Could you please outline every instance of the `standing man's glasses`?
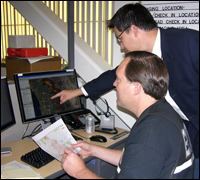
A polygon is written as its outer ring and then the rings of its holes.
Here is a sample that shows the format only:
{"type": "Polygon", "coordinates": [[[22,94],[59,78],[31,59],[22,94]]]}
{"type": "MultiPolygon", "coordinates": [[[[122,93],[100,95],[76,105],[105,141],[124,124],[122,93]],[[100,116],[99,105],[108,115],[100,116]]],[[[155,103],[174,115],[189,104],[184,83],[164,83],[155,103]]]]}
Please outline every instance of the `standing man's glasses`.
{"type": "Polygon", "coordinates": [[[125,28],[117,38],[118,41],[121,42],[121,39],[119,39],[122,35],[129,27],[129,26],[125,28]]]}

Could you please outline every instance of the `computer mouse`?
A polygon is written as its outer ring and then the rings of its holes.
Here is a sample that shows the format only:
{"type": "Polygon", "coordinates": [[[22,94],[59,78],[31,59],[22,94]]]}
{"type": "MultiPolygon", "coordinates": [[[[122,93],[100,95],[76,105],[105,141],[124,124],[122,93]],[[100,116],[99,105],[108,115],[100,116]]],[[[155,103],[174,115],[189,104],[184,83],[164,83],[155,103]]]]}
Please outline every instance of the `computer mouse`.
{"type": "Polygon", "coordinates": [[[106,137],[105,137],[101,135],[93,135],[95,136],[91,136],[90,139],[91,141],[102,142],[107,142],[107,141],[106,137]]]}

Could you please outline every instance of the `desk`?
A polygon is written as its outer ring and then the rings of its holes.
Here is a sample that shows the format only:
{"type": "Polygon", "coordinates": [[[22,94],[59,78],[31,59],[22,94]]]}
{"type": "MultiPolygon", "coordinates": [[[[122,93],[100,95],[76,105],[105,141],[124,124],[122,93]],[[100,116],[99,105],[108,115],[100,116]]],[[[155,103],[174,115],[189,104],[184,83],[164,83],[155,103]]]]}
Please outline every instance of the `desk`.
{"type": "MultiPolygon", "coordinates": [[[[7,154],[1,155],[1,165],[3,165],[15,160],[22,163],[26,165],[29,165],[20,160],[21,156],[34,149],[38,148],[38,145],[32,140],[23,139],[18,141],[12,142],[1,142],[1,147],[11,147],[12,149],[12,154],[7,154]]],[[[84,161],[85,162],[87,167],[98,175],[104,177],[104,178],[108,178],[114,175],[116,169],[117,168],[112,165],[102,161],[99,159],[94,157],[88,156],[87,157],[83,157],[84,161]]],[[[89,142],[93,144],[114,149],[122,149],[123,146],[128,134],[116,140],[109,139],[117,134],[108,134],[97,132],[96,132],[89,134],[87,133],[83,130],[74,130],[74,132],[78,133],[73,135],[79,136],[77,134],[79,134],[83,136],[84,137],[88,138],[94,135],[100,135],[100,134],[106,137],[107,138],[107,142],[103,143],[91,141],[88,139],[83,138],[84,141],[89,142]]],[[[30,166],[33,170],[37,172],[44,178],[58,178],[65,175],[65,179],[69,177],[62,168],[60,162],[55,159],[51,162],[44,166],[38,169],[31,166],[30,166]]],[[[118,134],[126,130],[118,128],[117,127],[118,133],[118,134]]]]}

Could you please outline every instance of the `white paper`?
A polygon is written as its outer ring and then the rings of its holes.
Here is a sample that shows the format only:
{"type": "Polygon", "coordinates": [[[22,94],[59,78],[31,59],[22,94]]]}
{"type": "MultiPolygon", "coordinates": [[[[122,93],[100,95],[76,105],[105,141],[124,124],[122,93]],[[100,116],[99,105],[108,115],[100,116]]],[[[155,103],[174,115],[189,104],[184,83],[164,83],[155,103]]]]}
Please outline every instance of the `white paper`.
{"type": "Polygon", "coordinates": [[[40,61],[41,60],[54,58],[50,56],[38,56],[36,57],[18,57],[21,59],[28,59],[28,60],[30,64],[40,61]]]}
{"type": "Polygon", "coordinates": [[[23,178],[28,179],[28,178],[35,179],[44,179],[40,176],[41,175],[30,168],[30,167],[25,165],[21,163],[16,161],[13,161],[11,162],[1,166],[1,178],[10,179],[14,178],[15,179],[25,179],[23,178]]]}
{"type": "MultiPolygon", "coordinates": [[[[38,134],[31,138],[45,151],[55,158],[61,162],[62,156],[66,148],[70,148],[71,149],[71,144],[75,144],[77,143],[71,134],[61,118],[60,119],[48,127],[38,134]]],[[[74,148],[76,149],[72,149],[75,153],[78,153],[80,150],[80,148],[74,148]]]]}
{"type": "Polygon", "coordinates": [[[29,60],[30,64],[40,61],[40,60],[53,58],[54,57],[46,56],[39,56],[35,57],[28,57],[27,59],[29,60]]]}

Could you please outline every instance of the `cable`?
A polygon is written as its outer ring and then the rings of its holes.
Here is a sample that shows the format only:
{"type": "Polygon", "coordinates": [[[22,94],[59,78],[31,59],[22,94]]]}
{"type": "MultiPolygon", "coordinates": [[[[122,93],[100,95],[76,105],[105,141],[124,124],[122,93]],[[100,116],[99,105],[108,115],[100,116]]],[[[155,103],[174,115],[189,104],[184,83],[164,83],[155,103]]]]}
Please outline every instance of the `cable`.
{"type": "Polygon", "coordinates": [[[101,128],[103,129],[99,130],[95,129],[96,132],[99,132],[109,134],[117,134],[118,132],[118,131],[115,127],[114,130],[116,132],[110,132],[113,130],[107,129],[101,128]]]}
{"type": "Polygon", "coordinates": [[[37,132],[41,130],[42,127],[41,124],[38,125],[33,130],[30,135],[25,136],[25,135],[28,129],[29,126],[29,123],[24,134],[23,134],[22,139],[26,138],[26,137],[31,137],[38,133],[37,132]],[[38,129],[37,128],[38,128],[38,129]],[[36,130],[37,129],[37,130],[36,130]]]}
{"type": "Polygon", "coordinates": [[[29,122],[24,133],[22,137],[23,140],[25,137],[25,135],[28,129],[29,126],[29,122]]]}
{"type": "Polygon", "coordinates": [[[93,104],[95,105],[95,108],[97,115],[105,115],[107,117],[111,116],[111,113],[109,111],[109,106],[107,100],[103,98],[101,98],[104,103],[105,103],[107,108],[107,109],[105,113],[101,108],[96,102],[97,101],[93,100],[93,104]],[[98,108],[101,112],[98,112],[97,109],[98,108]]]}
{"type": "Polygon", "coordinates": [[[36,126],[36,128],[35,127],[31,134],[32,135],[38,134],[36,133],[41,130],[42,127],[40,123],[39,125],[36,126]],[[39,128],[38,130],[35,129],[39,128]]]}
{"type": "Polygon", "coordinates": [[[88,138],[78,134],[78,133],[72,131],[72,133],[73,133],[81,137],[87,139],[91,139],[89,138],[88,138]]]}
{"type": "MultiPolygon", "coordinates": [[[[105,99],[100,97],[100,98],[104,103],[106,103],[107,106],[107,112],[109,109],[112,110],[112,112],[114,112],[115,116],[117,116],[123,124],[124,123],[128,127],[129,130],[131,130],[131,128],[110,107],[105,99]],[[104,99],[104,100],[103,100],[104,99]],[[105,101],[104,101],[105,100],[105,101]]],[[[93,103],[95,105],[95,109],[98,115],[99,112],[97,112],[96,106],[101,112],[105,112],[98,106],[96,101],[94,100],[93,103]]]]}

